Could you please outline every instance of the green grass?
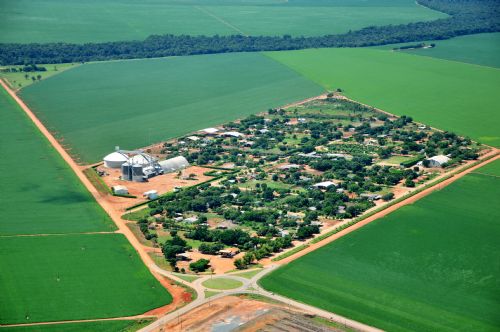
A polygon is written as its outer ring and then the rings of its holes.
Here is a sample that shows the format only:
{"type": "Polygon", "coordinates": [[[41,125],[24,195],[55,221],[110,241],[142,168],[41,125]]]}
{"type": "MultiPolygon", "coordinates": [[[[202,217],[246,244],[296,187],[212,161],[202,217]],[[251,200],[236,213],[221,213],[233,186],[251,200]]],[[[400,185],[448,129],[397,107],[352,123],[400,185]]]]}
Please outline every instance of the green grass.
{"type": "Polygon", "coordinates": [[[499,69],[484,67],[444,60],[376,49],[317,49],[297,51],[265,53],[270,57],[286,65],[328,89],[342,88],[347,96],[397,115],[409,115],[421,122],[469,136],[486,144],[500,146],[500,135],[498,129],[500,122],[500,114],[497,110],[500,99],[497,89],[500,84],[499,69]]]}
{"type": "Polygon", "coordinates": [[[57,324],[37,325],[13,327],[0,327],[0,331],[5,332],[132,332],[136,331],[152,322],[151,320],[116,320],[112,321],[102,321],[83,323],[73,323],[57,324]]]}
{"type": "Polygon", "coordinates": [[[418,55],[444,59],[463,62],[467,63],[500,68],[500,57],[497,55],[500,54],[500,33],[487,33],[485,34],[480,34],[457,37],[452,39],[432,42],[436,44],[436,48],[426,49],[405,50],[404,52],[418,55]]]}
{"type": "MultiPolygon", "coordinates": [[[[500,292],[500,246],[498,239],[500,232],[500,211],[498,207],[500,192],[500,179],[478,174],[470,174],[451,185],[364,227],[281,268],[263,279],[261,283],[267,289],[383,329],[393,331],[437,330],[444,331],[496,331],[500,325],[498,296],[500,292]]],[[[498,169],[500,161],[496,161],[492,167],[498,169]]]]}
{"type": "MultiPolygon", "coordinates": [[[[42,64],[38,66],[44,67],[48,70],[44,72],[33,72],[29,73],[23,72],[4,72],[0,71],[0,78],[5,79],[10,86],[14,89],[18,89],[34,84],[38,83],[40,81],[33,81],[31,78],[33,75],[36,79],[37,75],[41,75],[41,81],[69,69],[74,68],[78,65],[76,64],[69,63],[67,64],[42,64]],[[25,78],[25,74],[29,75],[28,79],[25,78]]],[[[21,68],[24,66],[5,66],[5,68],[21,68]]]]}
{"type": "Polygon", "coordinates": [[[188,282],[192,282],[200,278],[199,277],[199,276],[194,275],[190,275],[184,274],[174,273],[174,275],[181,279],[182,279],[188,282]]]}
{"type": "Polygon", "coordinates": [[[271,259],[273,261],[279,261],[295,254],[309,247],[309,244],[302,244],[290,250],[271,259]]]}
{"type": "Polygon", "coordinates": [[[0,238],[0,268],[3,272],[0,276],[0,323],[5,324],[114,317],[119,317],[139,314],[171,302],[172,297],[148,271],[123,235],[114,234],[84,235],[76,235],[0,238]]]}
{"type": "Polygon", "coordinates": [[[136,148],[218,124],[277,106],[324,92],[320,86],[304,78],[289,68],[258,53],[229,54],[179,57],[156,59],[108,62],[83,65],[21,90],[21,95],[47,126],[65,139],[65,143],[73,148],[72,152],[88,162],[98,161],[117,145],[127,149],[136,148]]]}
{"type": "Polygon", "coordinates": [[[216,295],[220,294],[222,292],[214,291],[209,291],[205,290],[204,292],[205,296],[205,298],[209,298],[216,295]]]}
{"type": "Polygon", "coordinates": [[[385,159],[381,160],[382,163],[387,164],[395,165],[399,166],[400,163],[406,161],[410,159],[412,159],[412,157],[404,156],[392,156],[387,159],[385,159]]]}
{"type": "Polygon", "coordinates": [[[256,269],[254,270],[253,270],[245,272],[234,274],[232,275],[236,276],[241,277],[248,279],[250,279],[262,271],[261,269],[256,269]]]}
{"type": "Polygon", "coordinates": [[[194,0],[190,1],[172,0],[161,1],[155,0],[144,0],[139,2],[127,0],[77,1],[53,0],[41,2],[34,0],[3,0],[0,9],[0,43],[17,42],[23,43],[36,42],[78,42],[76,43],[143,39],[152,34],[228,35],[233,34],[264,35],[319,35],[345,32],[373,25],[384,25],[433,20],[447,15],[417,5],[411,0],[372,0],[368,2],[361,0],[337,0],[333,1],[315,0],[292,0],[288,1],[276,0],[229,1],[225,0],[194,0]]]}
{"type": "Polygon", "coordinates": [[[221,277],[214,277],[216,278],[211,278],[203,282],[202,281],[202,285],[208,288],[213,289],[225,290],[234,289],[241,287],[243,284],[242,282],[237,280],[221,277]]]}
{"type": "Polygon", "coordinates": [[[2,202],[0,206],[0,235],[54,233],[72,233],[98,231],[112,231],[116,229],[109,217],[99,206],[91,195],[79,181],[73,172],[4,89],[0,89],[0,130],[2,134],[2,142],[0,146],[0,153],[5,157],[0,160],[0,183],[2,183],[2,202]]]}

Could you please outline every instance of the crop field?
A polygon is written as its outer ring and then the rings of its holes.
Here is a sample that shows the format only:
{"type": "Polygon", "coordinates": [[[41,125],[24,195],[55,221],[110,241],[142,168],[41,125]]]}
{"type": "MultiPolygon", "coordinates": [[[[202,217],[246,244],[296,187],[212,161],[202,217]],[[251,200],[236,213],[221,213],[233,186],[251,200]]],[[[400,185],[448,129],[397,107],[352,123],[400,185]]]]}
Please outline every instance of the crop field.
{"type": "Polygon", "coordinates": [[[410,115],[416,120],[439,128],[456,132],[470,137],[483,143],[500,147],[500,135],[498,129],[500,122],[500,114],[497,110],[500,99],[497,88],[500,84],[500,77],[498,69],[396,52],[374,49],[316,49],[298,51],[265,53],[270,57],[286,65],[329,90],[341,88],[347,96],[397,115],[410,115]]]}
{"type": "Polygon", "coordinates": [[[0,146],[0,152],[5,157],[0,160],[1,169],[0,180],[2,184],[2,204],[0,204],[0,235],[27,234],[71,233],[114,230],[115,226],[107,215],[96,203],[94,199],[79,181],[72,171],[4,89],[0,89],[0,127],[3,137],[0,146]]]}
{"type": "Polygon", "coordinates": [[[131,332],[136,331],[143,327],[150,321],[146,320],[135,321],[133,320],[114,320],[112,321],[100,321],[84,323],[71,323],[57,324],[37,325],[13,327],[0,328],[1,332],[112,332],[131,332]]]}
{"type": "Polygon", "coordinates": [[[132,149],[232,120],[244,116],[322,93],[325,89],[285,66],[259,53],[243,53],[110,62],[88,64],[69,70],[21,90],[21,96],[48,128],[64,139],[64,144],[72,148],[71,153],[81,158],[82,162],[96,162],[118,145],[125,149],[132,149]]]}
{"type": "Polygon", "coordinates": [[[115,234],[88,235],[76,234],[74,235],[0,238],[0,267],[2,271],[0,278],[0,323],[4,324],[98,318],[129,316],[142,313],[170,302],[172,297],[149,273],[123,235],[115,234]]]}
{"type": "Polygon", "coordinates": [[[374,25],[399,24],[420,21],[436,20],[446,15],[418,5],[412,0],[336,0],[332,1],[316,0],[292,0],[288,1],[276,0],[229,1],[225,0],[192,1],[169,0],[164,1],[154,0],[137,1],[125,0],[86,0],[82,1],[52,0],[41,1],[33,0],[5,0],[0,3],[0,42],[6,43],[53,42],[73,42],[77,43],[143,39],[152,34],[225,35],[237,34],[258,35],[319,35],[341,33],[374,25]]]}
{"type": "Polygon", "coordinates": [[[68,234],[85,232],[114,231],[116,228],[108,216],[99,206],[56,152],[3,88],[0,92],[0,126],[3,136],[0,152],[5,156],[0,163],[4,171],[0,177],[2,184],[2,203],[0,207],[0,295],[0,324],[7,324],[126,316],[139,314],[171,302],[171,296],[149,272],[123,236],[116,234],[68,234]],[[42,235],[48,233],[63,235],[42,235]],[[26,234],[33,236],[16,236],[26,234]]]}
{"type": "Polygon", "coordinates": [[[497,55],[500,54],[500,33],[486,33],[484,34],[470,35],[458,37],[452,39],[432,42],[436,44],[436,48],[407,50],[405,52],[418,55],[444,59],[463,62],[467,63],[500,68],[500,57],[497,55]]]}
{"type": "MultiPolygon", "coordinates": [[[[499,257],[500,215],[500,178],[484,174],[471,173],[449,186],[366,226],[279,269],[263,279],[260,283],[267,289],[383,329],[393,331],[496,331],[499,325],[500,267],[499,257]]],[[[498,172],[500,164],[498,160],[483,168],[498,172]]]]}

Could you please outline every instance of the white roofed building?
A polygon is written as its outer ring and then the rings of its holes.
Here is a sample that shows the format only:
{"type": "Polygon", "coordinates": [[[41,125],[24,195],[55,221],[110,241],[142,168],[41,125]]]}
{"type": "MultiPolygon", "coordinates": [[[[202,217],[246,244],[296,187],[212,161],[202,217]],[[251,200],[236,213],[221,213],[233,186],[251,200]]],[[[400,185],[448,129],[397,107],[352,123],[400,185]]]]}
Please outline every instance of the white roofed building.
{"type": "Polygon", "coordinates": [[[319,189],[326,189],[332,186],[337,186],[337,184],[331,181],[325,181],[323,182],[317,183],[312,186],[319,189]]]}
{"type": "Polygon", "coordinates": [[[440,167],[444,164],[448,163],[451,159],[448,157],[444,155],[436,155],[438,156],[434,156],[428,159],[429,163],[429,167],[440,167]]]}
{"type": "Polygon", "coordinates": [[[173,172],[183,169],[189,166],[189,163],[185,157],[181,156],[177,156],[177,157],[172,158],[162,161],[159,162],[160,165],[164,172],[164,173],[173,172]]]}

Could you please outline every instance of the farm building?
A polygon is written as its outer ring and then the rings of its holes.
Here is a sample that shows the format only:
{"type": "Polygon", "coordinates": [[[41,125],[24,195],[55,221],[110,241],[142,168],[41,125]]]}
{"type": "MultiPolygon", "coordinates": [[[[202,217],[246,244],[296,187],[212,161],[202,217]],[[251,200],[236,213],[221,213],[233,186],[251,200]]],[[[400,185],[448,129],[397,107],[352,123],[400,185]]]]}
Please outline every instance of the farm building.
{"type": "Polygon", "coordinates": [[[219,254],[224,258],[232,258],[238,254],[240,252],[239,249],[235,248],[230,248],[226,249],[223,249],[219,251],[219,254]]]}
{"type": "Polygon", "coordinates": [[[172,158],[162,161],[159,162],[159,164],[163,170],[164,173],[174,172],[185,168],[189,166],[189,161],[188,163],[187,159],[182,156],[179,156],[172,158]]]}
{"type": "Polygon", "coordinates": [[[206,128],[200,131],[200,132],[206,135],[214,135],[220,130],[216,128],[206,128]]]}
{"type": "Polygon", "coordinates": [[[119,195],[127,195],[129,193],[127,188],[125,186],[117,185],[118,186],[113,186],[112,189],[113,193],[119,195]]]}
{"type": "Polygon", "coordinates": [[[331,181],[325,181],[323,182],[317,183],[312,186],[319,189],[327,189],[332,186],[337,186],[337,184],[331,181]]]}
{"type": "Polygon", "coordinates": [[[429,167],[440,167],[444,164],[448,163],[450,160],[450,158],[444,155],[438,155],[428,159],[429,163],[429,167]]]}
{"type": "Polygon", "coordinates": [[[158,194],[157,190],[150,190],[143,193],[144,198],[145,197],[151,200],[158,198],[158,194]]]}
{"type": "Polygon", "coordinates": [[[245,136],[243,134],[235,131],[229,131],[227,132],[222,133],[223,136],[228,137],[233,137],[237,138],[245,136]]]}

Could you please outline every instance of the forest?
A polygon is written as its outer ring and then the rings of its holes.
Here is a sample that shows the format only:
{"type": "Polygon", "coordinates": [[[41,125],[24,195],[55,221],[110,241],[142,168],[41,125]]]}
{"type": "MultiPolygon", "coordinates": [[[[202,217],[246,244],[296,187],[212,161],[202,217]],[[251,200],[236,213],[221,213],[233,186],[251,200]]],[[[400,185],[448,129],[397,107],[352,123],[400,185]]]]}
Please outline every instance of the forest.
{"type": "Polygon", "coordinates": [[[479,33],[500,31],[500,6],[498,1],[492,0],[419,0],[419,4],[447,13],[450,17],[429,22],[424,22],[376,27],[369,27],[343,34],[316,37],[266,36],[247,36],[239,35],[223,36],[153,35],[142,41],[124,41],[80,44],[64,43],[24,44],[8,43],[0,44],[0,65],[13,65],[39,63],[62,63],[96,61],[120,59],[146,58],[203,54],[289,50],[330,47],[362,47],[397,43],[447,39],[458,36],[479,33]]]}

